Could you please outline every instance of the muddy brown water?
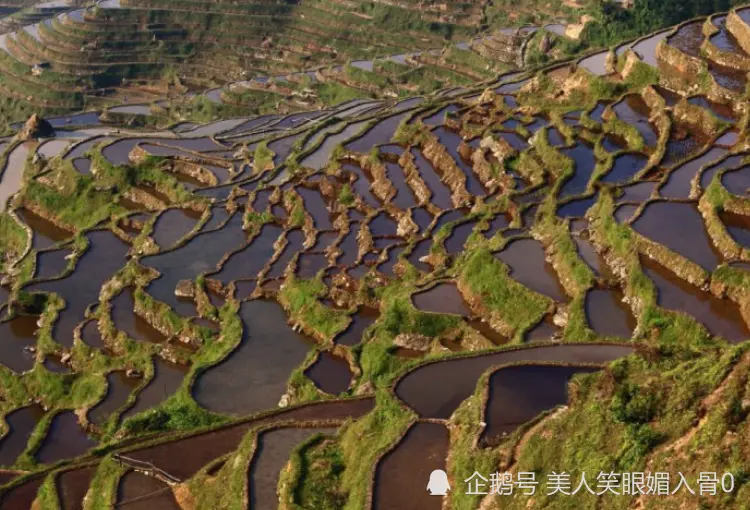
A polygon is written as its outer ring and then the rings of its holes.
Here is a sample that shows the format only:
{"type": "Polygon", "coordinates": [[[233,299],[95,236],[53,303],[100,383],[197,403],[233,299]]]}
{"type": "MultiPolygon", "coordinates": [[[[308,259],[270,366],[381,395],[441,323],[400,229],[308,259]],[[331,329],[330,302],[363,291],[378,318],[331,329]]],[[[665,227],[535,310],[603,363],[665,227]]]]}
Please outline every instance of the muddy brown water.
{"type": "Polygon", "coordinates": [[[157,244],[163,249],[168,249],[174,245],[196,226],[201,214],[185,209],[169,209],[160,215],[155,224],[152,237],[157,244]]]}
{"type": "Polygon", "coordinates": [[[352,376],[347,360],[341,357],[332,354],[328,352],[321,352],[317,360],[305,371],[305,375],[312,380],[317,387],[328,394],[337,395],[347,391],[351,382],[352,376]]]}
{"type": "Polygon", "coordinates": [[[36,270],[34,276],[37,279],[49,279],[60,275],[68,268],[68,260],[65,258],[73,252],[69,249],[61,249],[50,251],[40,252],[37,256],[36,270]]]}
{"type": "Polygon", "coordinates": [[[63,459],[68,459],[82,455],[97,443],[90,438],[79,424],[76,416],[73,411],[66,411],[55,415],[45,438],[34,456],[37,461],[44,464],[56,462],[63,459]]]}
{"type": "Polygon", "coordinates": [[[449,237],[445,239],[444,243],[447,253],[454,255],[462,251],[466,242],[471,235],[477,223],[476,221],[471,221],[456,226],[453,228],[449,237]]]}
{"type": "Polygon", "coordinates": [[[724,173],[721,180],[722,185],[732,194],[740,196],[748,196],[750,193],[750,166],[745,166],[735,170],[731,170],[724,173]]]}
{"type": "Polygon", "coordinates": [[[617,156],[614,161],[612,169],[603,176],[602,182],[621,184],[631,180],[647,165],[648,158],[640,154],[630,153],[617,156]]]}
{"type": "Polygon", "coordinates": [[[173,395],[180,387],[188,371],[188,367],[181,365],[168,362],[157,356],[154,360],[154,376],[142,390],[138,393],[134,404],[122,413],[121,419],[123,420],[158,405],[173,395]]]}
{"type": "Polygon", "coordinates": [[[94,475],[95,471],[95,467],[89,467],[67,471],[59,475],[56,480],[57,490],[61,507],[62,510],[83,510],[83,503],[94,475]]]}
{"type": "Polygon", "coordinates": [[[454,132],[448,130],[443,127],[439,127],[432,132],[437,136],[440,142],[445,148],[449,154],[466,177],[466,188],[469,193],[476,196],[482,196],[486,194],[486,191],[474,172],[470,165],[466,163],[459,153],[458,148],[462,140],[460,136],[454,132]]]}
{"type": "Polygon", "coordinates": [[[172,475],[184,480],[190,478],[202,467],[213,460],[235,450],[246,433],[253,427],[275,422],[295,420],[300,422],[314,420],[344,420],[348,418],[358,418],[374,409],[374,399],[367,398],[336,402],[326,402],[290,409],[281,409],[262,417],[233,425],[211,432],[195,435],[169,442],[146,447],[125,453],[129,457],[152,463],[172,475]]]}
{"type": "Polygon", "coordinates": [[[277,490],[281,471],[288,462],[292,452],[295,448],[316,434],[334,434],[337,428],[283,428],[271,430],[261,433],[258,439],[258,445],[250,465],[248,475],[249,510],[263,510],[276,508],[280,505],[277,490]]]}
{"type": "MultiPolygon", "coordinates": [[[[373,510],[441,510],[444,497],[432,496],[425,488],[433,470],[440,469],[445,471],[449,445],[449,430],[442,424],[418,422],[414,424],[395,448],[384,456],[377,466],[373,491],[373,510]]],[[[453,490],[458,490],[459,481],[452,481],[453,490]]]]}
{"type": "Polygon", "coordinates": [[[286,383],[292,371],[303,361],[313,344],[310,339],[294,331],[288,326],[283,308],[275,302],[263,300],[244,302],[239,310],[243,325],[243,335],[239,346],[222,362],[208,369],[197,377],[193,390],[196,401],[210,411],[228,414],[247,414],[276,406],[286,388],[286,383]]]}
{"type": "Polygon", "coordinates": [[[31,481],[18,486],[9,491],[1,496],[0,505],[0,510],[28,510],[32,508],[39,489],[44,480],[41,476],[31,481]]]}
{"type": "Polygon", "coordinates": [[[89,421],[94,424],[99,426],[103,425],[110,415],[124,406],[127,401],[130,394],[135,391],[142,381],[139,379],[128,377],[124,371],[120,370],[107,373],[107,391],[101,401],[88,411],[87,416],[89,421]]]}
{"type": "Polygon", "coordinates": [[[7,484],[8,483],[15,479],[18,475],[18,473],[11,471],[2,471],[4,472],[0,472],[0,487],[7,484]]]}
{"type": "Polygon", "coordinates": [[[39,216],[27,209],[23,208],[17,211],[19,218],[34,231],[33,248],[39,250],[51,247],[59,242],[66,240],[72,237],[72,233],[58,227],[51,222],[39,216]]]}
{"type": "Polygon", "coordinates": [[[665,246],[699,265],[708,271],[712,271],[720,263],[720,258],[713,246],[706,230],[702,217],[694,204],[662,202],[655,202],[648,205],[640,216],[632,225],[635,230],[646,237],[665,246]]]}
{"type": "Polygon", "coordinates": [[[389,117],[379,122],[362,136],[345,145],[346,150],[364,153],[368,153],[373,146],[389,143],[400,123],[410,112],[406,111],[389,117]]]}
{"type": "Polygon", "coordinates": [[[740,245],[746,248],[750,248],[750,216],[732,213],[725,211],[720,211],[719,216],[731,237],[740,245]]]}
{"type": "Polygon", "coordinates": [[[5,416],[5,420],[8,425],[8,429],[4,436],[0,439],[0,465],[6,466],[10,466],[14,464],[16,460],[25,450],[30,437],[39,422],[45,414],[44,408],[37,404],[32,405],[15,410],[5,416]]]}
{"type": "Polygon", "coordinates": [[[55,324],[53,336],[57,342],[68,347],[72,346],[74,328],[83,321],[85,312],[88,306],[97,302],[102,284],[124,265],[127,252],[130,247],[121,241],[109,230],[91,232],[86,236],[89,242],[89,246],[85,253],[79,258],[75,271],[63,279],[52,281],[32,284],[24,289],[30,292],[47,292],[56,293],[65,300],[66,306],[59,314],[55,324]]]}
{"type": "Polygon", "coordinates": [[[129,338],[134,340],[155,343],[161,343],[166,342],[167,338],[159,331],[152,326],[144,319],[134,312],[135,306],[134,288],[128,287],[119,294],[111,301],[112,307],[111,314],[111,318],[117,330],[125,332],[129,338]]]}
{"type": "Polygon", "coordinates": [[[559,194],[561,198],[572,196],[579,195],[585,192],[589,181],[596,165],[596,159],[592,147],[582,142],[578,142],[573,148],[563,150],[562,152],[573,160],[575,165],[574,169],[574,173],[562,186],[559,194]]]}
{"type": "Polygon", "coordinates": [[[329,230],[333,228],[331,216],[323,197],[319,191],[303,187],[298,187],[297,191],[302,197],[305,209],[313,218],[315,227],[320,230],[329,230]]]}
{"type": "Polygon", "coordinates": [[[580,373],[590,373],[597,370],[593,368],[533,365],[507,367],[495,372],[489,379],[489,397],[485,410],[484,421],[487,425],[481,435],[481,441],[486,444],[496,444],[504,436],[513,432],[520,426],[543,412],[568,403],[568,385],[573,376],[580,373]]]}
{"type": "Polygon", "coordinates": [[[628,340],[632,335],[637,323],[629,307],[623,300],[624,295],[618,287],[609,289],[593,289],[586,292],[585,307],[586,316],[591,327],[598,335],[620,337],[628,340]]]}
{"type": "Polygon", "coordinates": [[[168,304],[174,308],[179,306],[178,300],[174,293],[177,283],[184,279],[194,279],[200,274],[214,269],[224,255],[241,247],[247,239],[246,233],[242,229],[243,218],[241,214],[234,214],[227,224],[221,229],[201,234],[191,239],[188,243],[173,251],[141,259],[142,264],[155,268],[162,274],[159,278],[151,282],[147,290],[154,298],[168,304]]]}
{"type": "Polygon", "coordinates": [[[398,207],[405,210],[417,204],[418,200],[406,181],[404,170],[398,164],[390,162],[385,163],[387,176],[397,191],[396,195],[391,200],[391,202],[398,207]]]}
{"type": "Polygon", "coordinates": [[[693,317],[705,326],[711,334],[721,336],[731,342],[738,342],[750,338],[750,334],[737,305],[728,299],[720,299],[682,280],[673,273],[659,264],[649,259],[641,257],[641,262],[644,272],[652,281],[656,287],[658,295],[658,304],[663,307],[672,310],[680,311],[693,317]]]}
{"type": "Polygon", "coordinates": [[[519,239],[510,242],[501,252],[495,254],[496,257],[510,267],[510,276],[530,289],[545,295],[557,301],[567,301],[566,295],[553,268],[545,259],[544,250],[540,242],[533,239],[519,239]]]}
{"type": "MultiPolygon", "coordinates": [[[[294,256],[302,250],[303,245],[305,238],[305,233],[298,229],[296,229],[291,231],[287,232],[287,241],[288,243],[279,257],[273,264],[267,274],[265,278],[279,278],[283,276],[284,272],[294,256]]],[[[254,257],[259,255],[250,255],[254,257]]]]}
{"type": "Polygon", "coordinates": [[[412,295],[412,302],[416,308],[424,311],[436,313],[445,313],[459,315],[465,317],[470,317],[472,313],[455,284],[451,283],[441,283],[429,289],[412,295]]]}
{"type": "Polygon", "coordinates": [[[450,189],[441,181],[440,176],[419,150],[413,148],[409,150],[414,159],[414,163],[421,177],[431,192],[431,202],[441,209],[452,209],[451,193],[450,189]]]}
{"type": "Polygon", "coordinates": [[[463,401],[474,392],[479,377],[490,367],[506,363],[544,361],[579,363],[606,363],[620,357],[626,356],[632,352],[632,347],[613,345],[546,345],[453,359],[441,362],[437,361],[418,367],[409,373],[398,382],[395,389],[396,395],[422,417],[448,419],[463,401]]]}
{"type": "Polygon", "coordinates": [[[467,321],[469,326],[496,345],[503,345],[509,342],[511,340],[494,329],[487,323],[478,318],[467,321]]]}
{"type": "Polygon", "coordinates": [[[360,307],[358,311],[351,317],[351,322],[347,328],[335,338],[335,343],[348,346],[352,346],[360,343],[366,330],[378,320],[379,316],[379,312],[374,309],[366,307],[360,307]]]}
{"type": "Polygon", "coordinates": [[[19,373],[24,372],[33,368],[35,359],[34,354],[28,351],[27,349],[36,345],[36,335],[38,328],[37,324],[38,316],[20,315],[8,321],[0,322],[0,339],[2,339],[2,343],[0,343],[0,363],[4,366],[13,371],[19,373]]]}
{"type": "Polygon", "coordinates": [[[153,477],[131,470],[120,479],[117,491],[117,502],[115,506],[129,509],[144,510],[162,509],[167,510],[181,510],[182,507],[178,504],[173,492],[169,485],[153,477]]]}

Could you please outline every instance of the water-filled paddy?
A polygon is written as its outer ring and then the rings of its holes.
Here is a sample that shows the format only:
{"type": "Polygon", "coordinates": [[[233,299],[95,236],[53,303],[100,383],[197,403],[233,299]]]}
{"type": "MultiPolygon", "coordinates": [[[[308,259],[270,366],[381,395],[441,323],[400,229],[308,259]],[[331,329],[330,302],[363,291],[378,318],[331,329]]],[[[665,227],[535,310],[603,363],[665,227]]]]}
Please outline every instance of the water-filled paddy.
{"type": "Polygon", "coordinates": [[[517,281],[535,291],[545,295],[557,301],[565,301],[567,298],[554,270],[550,264],[546,262],[543,247],[538,241],[531,239],[519,239],[511,242],[500,252],[495,256],[509,266],[511,271],[510,276],[517,281]]]}
{"type": "Polygon", "coordinates": [[[352,377],[347,360],[327,352],[322,352],[317,360],[305,371],[305,375],[312,380],[319,389],[329,394],[336,395],[346,391],[349,387],[352,377]]]}
{"type": "Polygon", "coordinates": [[[129,248],[108,230],[90,232],[87,237],[89,244],[88,249],[77,262],[76,270],[64,278],[53,281],[33,284],[25,289],[31,292],[45,292],[56,293],[66,301],[66,307],[60,313],[54,327],[54,338],[61,344],[71,347],[73,339],[73,330],[84,318],[84,314],[88,306],[98,301],[101,285],[125,264],[125,255],[129,248]]]}
{"type": "Polygon", "coordinates": [[[447,428],[441,424],[420,422],[413,425],[399,444],[380,461],[375,472],[375,484],[373,490],[373,509],[382,510],[439,510],[442,506],[443,497],[432,496],[425,489],[423,481],[429,480],[433,469],[446,469],[446,459],[448,454],[449,436],[447,428]],[[420,480],[419,484],[413,481],[420,480]]]}
{"type": "Polygon", "coordinates": [[[568,384],[576,374],[594,372],[596,368],[557,366],[530,365],[526,366],[513,366],[501,369],[492,375],[489,382],[489,397],[485,410],[484,421],[488,424],[482,433],[481,441],[494,445],[504,436],[513,432],[520,425],[534,418],[542,412],[567,403],[568,399],[568,384]]]}
{"type": "Polygon", "coordinates": [[[657,289],[659,305],[667,309],[681,311],[690,315],[707,328],[710,333],[721,336],[732,342],[737,342],[750,338],[750,333],[742,318],[737,305],[727,299],[719,299],[707,292],[703,291],[679,278],[672,272],[650,259],[642,258],[641,262],[644,272],[652,281],[657,289]]]}
{"type": "Polygon", "coordinates": [[[286,322],[286,317],[281,306],[272,301],[257,300],[241,304],[240,314],[243,324],[243,334],[239,345],[225,360],[203,372],[196,380],[193,390],[196,399],[201,405],[214,412],[233,414],[247,414],[276,406],[284,391],[289,374],[301,363],[313,345],[311,340],[291,329],[286,322]],[[223,398],[229,394],[234,395],[231,399],[223,398]]]}
{"type": "Polygon", "coordinates": [[[662,202],[654,202],[646,207],[644,211],[632,225],[635,230],[646,237],[663,245],[694,262],[709,271],[713,270],[721,260],[708,235],[701,215],[694,204],[662,202]]]}
{"type": "Polygon", "coordinates": [[[614,345],[555,345],[513,350],[431,363],[417,368],[399,381],[396,387],[396,393],[398,397],[423,417],[447,419],[465,399],[473,393],[480,375],[491,367],[505,363],[511,363],[525,361],[546,361],[588,363],[604,363],[629,354],[633,348],[614,345]]]}
{"type": "Polygon", "coordinates": [[[467,317],[472,315],[470,308],[468,307],[455,284],[449,283],[441,283],[429,289],[416,293],[412,296],[412,300],[415,307],[421,310],[437,313],[445,313],[454,314],[467,317]]]}

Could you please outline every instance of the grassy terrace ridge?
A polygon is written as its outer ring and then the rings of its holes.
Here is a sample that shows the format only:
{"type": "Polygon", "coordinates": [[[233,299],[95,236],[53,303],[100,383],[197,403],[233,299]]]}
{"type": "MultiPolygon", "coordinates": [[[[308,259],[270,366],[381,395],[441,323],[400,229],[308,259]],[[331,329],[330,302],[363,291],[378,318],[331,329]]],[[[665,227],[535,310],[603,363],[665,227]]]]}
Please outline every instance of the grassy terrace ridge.
{"type": "MultiPolygon", "coordinates": [[[[692,44],[668,38],[614,53],[621,39],[662,27],[646,20],[641,2],[612,21],[610,11],[586,6],[593,18],[578,41],[541,30],[527,40],[525,73],[514,75],[515,61],[500,60],[497,43],[454,45],[493,26],[547,22],[584,13],[566,4],[521,6],[512,18],[507,4],[454,4],[420,14],[416,3],[223,3],[130,0],[119,9],[91,8],[80,18],[60,17],[34,34],[21,31],[0,54],[1,111],[9,122],[33,113],[115,106],[127,94],[131,109],[107,109],[101,119],[53,119],[58,136],[46,142],[47,122],[35,117],[1,147],[0,259],[0,468],[20,472],[0,479],[0,502],[41,510],[61,508],[74,483],[82,483],[85,509],[124,507],[132,497],[183,508],[241,509],[266,497],[289,509],[378,509],[438,500],[427,495],[422,475],[444,468],[453,487],[443,508],[743,508],[750,506],[747,385],[750,366],[750,219],[747,95],[739,73],[717,65],[700,36],[692,44]],[[670,497],[549,495],[546,475],[646,471],[683,472],[693,484],[702,470],[733,474],[735,489],[711,498],[683,491],[670,497]],[[534,497],[483,497],[465,493],[465,478],[505,471],[535,473],[540,484],[534,497]],[[150,489],[138,492],[130,467],[149,461],[176,480],[148,480],[162,489],[156,502],[150,489]],[[245,80],[208,95],[186,96],[185,91],[245,80]],[[365,60],[443,46],[442,50],[404,58],[365,60]],[[290,75],[263,83],[239,72],[290,75]],[[38,60],[50,63],[38,76],[29,71],[38,60]],[[420,477],[394,491],[396,477],[420,477]],[[317,68],[315,79],[291,71],[317,68]],[[608,60],[600,70],[588,57],[608,60]]],[[[732,10],[723,29],[734,38],[737,67],[750,59],[750,27],[732,10]]],[[[684,12],[703,15],[704,5],[688,1],[684,12]]],[[[670,10],[658,10],[653,17],[673,20],[670,10]]]]}

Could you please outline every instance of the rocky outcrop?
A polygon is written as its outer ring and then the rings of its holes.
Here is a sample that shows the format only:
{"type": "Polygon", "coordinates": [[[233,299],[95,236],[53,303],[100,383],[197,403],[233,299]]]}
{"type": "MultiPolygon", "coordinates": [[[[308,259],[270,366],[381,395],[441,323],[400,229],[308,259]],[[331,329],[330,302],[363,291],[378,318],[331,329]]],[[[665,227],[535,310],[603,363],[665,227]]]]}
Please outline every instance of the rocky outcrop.
{"type": "Polygon", "coordinates": [[[394,338],[393,343],[396,346],[416,351],[427,352],[432,348],[434,338],[432,338],[419,334],[401,333],[394,338]]]}
{"type": "Polygon", "coordinates": [[[16,135],[16,139],[22,141],[27,141],[27,140],[54,136],[54,130],[51,124],[34,112],[25,123],[20,132],[16,135]]]}

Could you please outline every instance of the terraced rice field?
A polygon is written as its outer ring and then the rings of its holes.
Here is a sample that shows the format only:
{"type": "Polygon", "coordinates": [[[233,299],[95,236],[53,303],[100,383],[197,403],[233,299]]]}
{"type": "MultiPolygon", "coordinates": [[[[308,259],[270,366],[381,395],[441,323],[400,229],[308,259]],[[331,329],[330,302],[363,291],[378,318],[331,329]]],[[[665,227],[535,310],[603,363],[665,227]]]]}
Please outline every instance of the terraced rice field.
{"type": "MultiPolygon", "coordinates": [[[[158,126],[173,106],[121,104],[98,115],[87,113],[36,121],[46,134],[2,141],[0,319],[0,509],[32,508],[275,508],[280,502],[305,508],[319,500],[320,508],[493,508],[493,502],[453,490],[444,503],[423,490],[431,470],[444,469],[456,487],[477,469],[527,463],[544,416],[605,379],[669,355],[676,345],[725,353],[749,337],[750,189],[745,86],[750,34],[740,10],[658,33],[613,54],[599,53],[551,69],[496,77],[508,63],[475,75],[460,68],[450,90],[438,75],[449,67],[426,52],[434,41],[403,30],[379,48],[353,28],[358,17],[320,1],[290,15],[286,4],[212,4],[181,12],[160,1],[132,0],[72,10],[5,35],[0,65],[9,70],[43,59],[66,81],[65,90],[50,89],[44,107],[78,110],[92,98],[118,98],[117,84],[98,80],[174,58],[175,76],[189,75],[208,90],[216,72],[239,83],[206,93],[208,102],[241,104],[256,92],[279,94],[283,83],[352,85],[366,73],[391,76],[387,85],[405,91],[410,81],[394,79],[416,68],[436,81],[406,100],[373,92],[332,106],[317,98],[269,115],[231,115],[209,123],[165,123],[161,129],[137,129],[133,117],[158,126]],[[257,67],[286,78],[245,80],[228,72],[234,65],[249,68],[257,67]],[[261,38],[251,23],[231,21],[241,14],[275,24],[276,36],[261,38]],[[293,74],[333,53],[336,66],[314,73],[314,79],[293,74]],[[259,43],[264,51],[226,60],[227,45],[259,43]],[[185,39],[208,7],[225,29],[219,33],[209,24],[185,39]],[[305,39],[311,31],[328,33],[329,44],[312,49],[305,39]],[[684,70],[700,70],[699,91],[684,70]],[[606,59],[616,55],[620,63],[608,71],[606,59]],[[201,61],[213,61],[218,69],[201,69],[201,61]]],[[[434,13],[468,35],[477,12],[470,6],[456,14],[434,13]]],[[[493,40],[475,40],[464,51],[489,59],[493,40]]],[[[11,72],[0,79],[2,91],[19,85],[11,72]]],[[[42,87],[45,73],[31,87],[42,87]]]]}

